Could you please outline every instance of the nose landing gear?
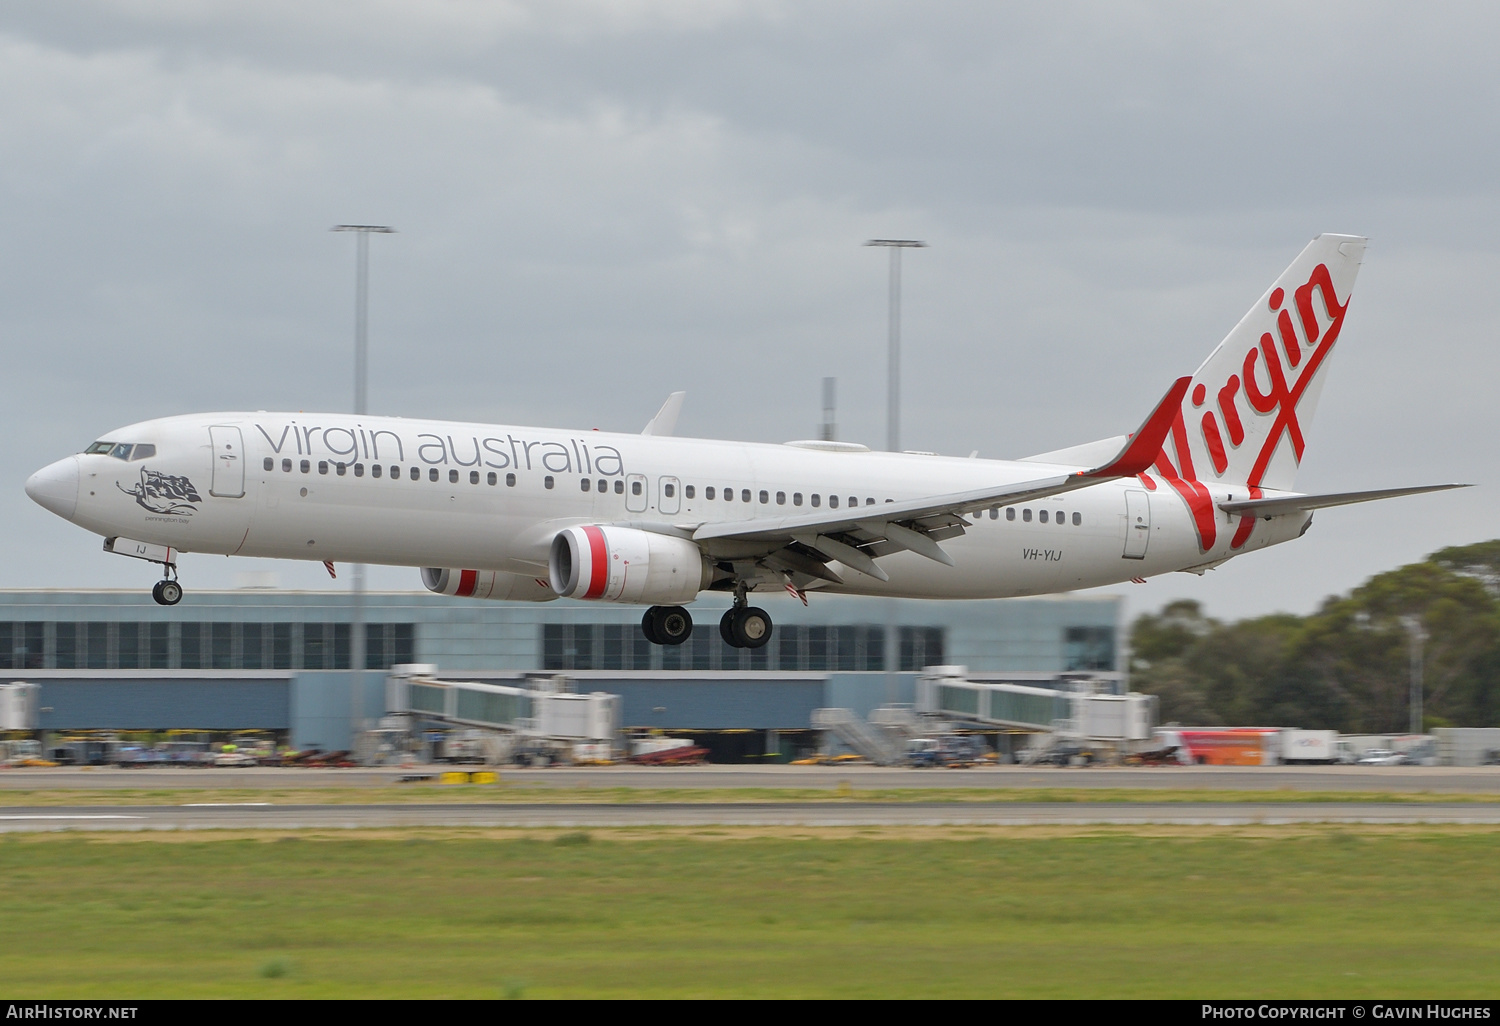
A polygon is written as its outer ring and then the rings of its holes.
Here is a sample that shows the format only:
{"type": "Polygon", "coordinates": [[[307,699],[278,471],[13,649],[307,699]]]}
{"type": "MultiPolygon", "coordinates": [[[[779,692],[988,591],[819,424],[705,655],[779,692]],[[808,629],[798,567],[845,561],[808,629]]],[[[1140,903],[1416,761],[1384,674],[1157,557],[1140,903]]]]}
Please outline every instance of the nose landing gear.
{"type": "Polygon", "coordinates": [[[158,582],[153,587],[151,593],[154,600],[159,604],[167,606],[175,605],[180,602],[183,595],[183,590],[180,584],[174,579],[168,578],[158,582]]]}

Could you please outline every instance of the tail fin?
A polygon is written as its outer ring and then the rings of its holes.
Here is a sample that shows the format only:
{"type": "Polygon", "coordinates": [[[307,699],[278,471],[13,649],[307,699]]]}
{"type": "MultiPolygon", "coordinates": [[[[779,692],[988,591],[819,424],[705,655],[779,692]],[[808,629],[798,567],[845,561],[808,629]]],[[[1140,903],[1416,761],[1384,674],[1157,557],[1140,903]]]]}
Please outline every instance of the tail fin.
{"type": "Polygon", "coordinates": [[[1355,236],[1323,234],[1312,241],[1196,371],[1156,468],[1167,480],[1245,485],[1257,495],[1260,488],[1290,489],[1304,450],[1306,437],[1326,373],[1327,358],[1339,336],[1366,240],[1355,236]]]}

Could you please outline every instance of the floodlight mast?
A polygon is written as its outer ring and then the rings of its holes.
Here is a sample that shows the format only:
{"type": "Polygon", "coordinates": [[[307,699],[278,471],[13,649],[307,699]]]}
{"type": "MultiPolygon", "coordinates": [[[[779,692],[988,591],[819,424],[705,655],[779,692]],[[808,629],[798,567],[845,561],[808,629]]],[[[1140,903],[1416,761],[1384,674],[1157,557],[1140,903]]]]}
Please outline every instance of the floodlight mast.
{"type": "MultiPolygon", "coordinates": [[[[368,314],[368,240],[371,233],[389,234],[397,232],[393,227],[378,225],[336,225],[330,231],[355,233],[357,239],[356,258],[355,337],[354,372],[354,412],[358,417],[367,414],[367,389],[368,367],[367,342],[368,314]]],[[[365,718],[362,683],[367,661],[364,606],[365,568],[363,564],[353,564],[351,568],[351,617],[350,634],[351,726],[350,749],[354,750],[365,718]]]]}
{"type": "Polygon", "coordinates": [[[900,309],[901,271],[900,251],[905,248],[928,248],[925,242],[913,240],[874,239],[863,244],[868,247],[884,247],[890,250],[888,312],[888,412],[887,450],[893,452],[900,451],[899,436],[900,309]]]}

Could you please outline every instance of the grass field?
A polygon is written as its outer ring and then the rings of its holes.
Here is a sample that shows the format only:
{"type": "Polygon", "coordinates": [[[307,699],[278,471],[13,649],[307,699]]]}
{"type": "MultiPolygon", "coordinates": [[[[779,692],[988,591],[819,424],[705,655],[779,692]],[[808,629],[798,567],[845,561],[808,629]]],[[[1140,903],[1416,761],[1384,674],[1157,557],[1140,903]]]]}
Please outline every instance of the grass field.
{"type": "Polygon", "coordinates": [[[0,897],[7,914],[0,949],[0,992],[29,998],[239,996],[293,997],[960,996],[1069,997],[1495,997],[1500,988],[1500,831],[1492,827],[1315,827],[1272,828],[668,829],[577,832],[428,830],[275,834],[10,834],[0,839],[0,897]]]}

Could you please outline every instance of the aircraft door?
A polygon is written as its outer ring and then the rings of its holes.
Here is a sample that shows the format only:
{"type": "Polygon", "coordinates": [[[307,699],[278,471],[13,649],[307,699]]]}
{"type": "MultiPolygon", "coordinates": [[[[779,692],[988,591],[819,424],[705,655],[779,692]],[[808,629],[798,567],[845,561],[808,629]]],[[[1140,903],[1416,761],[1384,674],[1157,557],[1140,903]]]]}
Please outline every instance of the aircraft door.
{"type": "Polygon", "coordinates": [[[1123,559],[1144,559],[1148,548],[1150,533],[1150,513],[1148,492],[1137,490],[1127,490],[1125,494],[1126,500],[1126,537],[1124,543],[1123,559]]]}
{"type": "Polygon", "coordinates": [[[681,486],[678,478],[668,476],[659,479],[659,488],[658,509],[662,514],[673,515],[679,513],[681,497],[681,486]]]}
{"type": "Polygon", "coordinates": [[[241,433],[239,428],[234,426],[210,426],[210,433],[214,459],[210,492],[212,496],[239,498],[245,495],[245,464],[241,433]]]}
{"type": "Polygon", "coordinates": [[[626,480],[626,509],[631,512],[644,512],[647,507],[649,497],[647,492],[648,481],[645,475],[637,474],[629,474],[626,480]]]}

